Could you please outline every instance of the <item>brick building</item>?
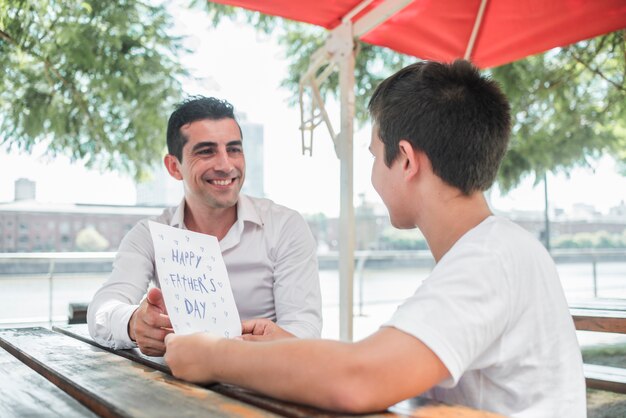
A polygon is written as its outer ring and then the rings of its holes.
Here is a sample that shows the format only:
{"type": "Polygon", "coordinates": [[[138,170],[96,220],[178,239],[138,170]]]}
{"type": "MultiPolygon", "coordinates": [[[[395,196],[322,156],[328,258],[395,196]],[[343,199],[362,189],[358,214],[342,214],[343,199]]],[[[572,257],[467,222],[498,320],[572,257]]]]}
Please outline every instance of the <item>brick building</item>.
{"type": "Polygon", "coordinates": [[[7,203],[0,203],[0,252],[39,252],[75,251],[80,249],[76,246],[76,238],[79,232],[87,228],[92,228],[108,241],[108,248],[103,248],[104,252],[116,250],[123,236],[141,219],[162,213],[162,208],[129,206],[119,206],[76,204],[54,204],[37,202],[33,200],[21,200],[7,203]]]}

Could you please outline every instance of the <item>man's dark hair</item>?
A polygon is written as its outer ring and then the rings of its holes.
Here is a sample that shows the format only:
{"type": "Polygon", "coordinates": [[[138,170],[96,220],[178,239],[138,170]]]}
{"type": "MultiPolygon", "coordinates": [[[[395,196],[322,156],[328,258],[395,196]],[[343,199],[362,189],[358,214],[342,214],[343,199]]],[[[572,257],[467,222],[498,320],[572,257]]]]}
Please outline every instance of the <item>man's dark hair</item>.
{"type": "Polygon", "coordinates": [[[378,135],[384,144],[386,165],[391,166],[399,151],[399,141],[404,139],[410,142],[414,148],[422,151],[428,156],[435,174],[449,184],[459,189],[466,195],[478,190],[483,191],[489,188],[494,181],[501,161],[507,149],[511,124],[509,103],[496,82],[480,75],[479,71],[467,61],[458,60],[451,64],[432,62],[420,62],[406,67],[382,82],[376,89],[369,103],[369,110],[378,128],[378,135]]]}
{"type": "MultiPolygon", "coordinates": [[[[167,141],[168,153],[177,157],[180,162],[182,162],[182,150],[187,140],[180,130],[182,126],[202,119],[217,120],[228,118],[235,120],[234,109],[230,102],[212,97],[196,96],[191,96],[177,105],[176,108],[169,118],[167,132],[167,141]]],[[[241,135],[241,129],[237,123],[240,133],[241,135]]]]}

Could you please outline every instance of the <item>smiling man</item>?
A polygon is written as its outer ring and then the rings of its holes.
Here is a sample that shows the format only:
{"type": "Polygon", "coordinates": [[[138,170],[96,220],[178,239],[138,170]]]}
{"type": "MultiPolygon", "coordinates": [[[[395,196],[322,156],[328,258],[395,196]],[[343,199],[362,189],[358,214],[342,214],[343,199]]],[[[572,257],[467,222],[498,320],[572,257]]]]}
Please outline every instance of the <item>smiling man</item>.
{"type": "MultiPolygon", "coordinates": [[[[169,119],[167,133],[168,153],[163,160],[170,175],[184,184],[184,199],[178,207],[166,209],[155,221],[168,225],[214,236],[218,239],[229,275],[236,304],[243,322],[244,339],[271,339],[289,337],[318,338],[321,333],[321,301],[315,242],[306,222],[297,212],[274,203],[267,199],[253,198],[240,193],[245,177],[245,162],[242,132],[235,118],[232,105],[216,98],[192,97],[179,105],[169,119]],[[253,318],[262,320],[245,321],[253,318]]],[[[121,242],[111,276],[96,293],[88,308],[88,323],[91,336],[101,344],[117,348],[139,347],[144,354],[158,356],[165,352],[164,339],[172,327],[162,298],[154,265],[154,250],[146,218],[134,227],[121,242]],[[147,293],[150,283],[155,286],[147,293]]]]}

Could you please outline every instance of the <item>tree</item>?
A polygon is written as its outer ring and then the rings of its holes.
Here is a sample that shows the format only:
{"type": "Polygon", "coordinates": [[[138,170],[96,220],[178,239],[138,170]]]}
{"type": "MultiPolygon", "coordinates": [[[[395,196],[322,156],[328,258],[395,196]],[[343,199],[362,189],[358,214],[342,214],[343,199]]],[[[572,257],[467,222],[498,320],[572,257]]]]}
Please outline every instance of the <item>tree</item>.
{"type": "Polygon", "coordinates": [[[167,33],[172,22],[164,7],[138,0],[109,1],[31,0],[0,0],[0,59],[3,69],[0,73],[0,143],[26,151],[43,142],[52,156],[63,153],[90,166],[118,170],[139,176],[143,169],[161,157],[163,152],[166,122],[173,103],[183,97],[179,79],[186,74],[175,56],[181,49],[180,40],[167,33]]]}
{"type": "MultiPolygon", "coordinates": [[[[532,174],[538,182],[546,171],[567,171],[576,166],[591,166],[593,161],[605,153],[610,153],[623,163],[623,170],[626,175],[626,29],[553,50],[489,70],[495,80],[500,82],[511,103],[514,119],[514,124],[510,148],[499,172],[498,183],[501,190],[505,192],[516,186],[525,177],[532,174]]],[[[299,78],[308,66],[310,55],[324,43],[327,32],[322,28],[209,2],[201,2],[215,26],[223,19],[245,20],[260,31],[276,33],[290,60],[289,74],[282,84],[293,92],[292,104],[296,104],[299,78]]],[[[391,50],[359,42],[355,69],[356,91],[356,119],[362,123],[367,119],[366,103],[377,84],[386,77],[416,59],[396,53],[391,50]]],[[[338,79],[336,74],[320,89],[324,97],[338,94],[338,79]]]]}
{"type": "MultiPolygon", "coordinates": [[[[180,78],[186,74],[175,57],[182,48],[179,39],[168,34],[171,19],[164,8],[137,0],[106,2],[87,0],[77,4],[68,0],[0,0],[0,56],[4,71],[0,73],[0,143],[27,151],[40,142],[48,143],[49,154],[64,153],[91,166],[121,170],[137,175],[162,155],[166,119],[172,104],[181,98],[180,78]]],[[[499,187],[506,192],[529,174],[540,180],[546,171],[567,171],[576,166],[589,165],[603,153],[612,153],[622,164],[622,170],[626,175],[626,30],[613,33],[554,50],[490,70],[509,96],[515,119],[511,144],[498,178],[499,187]]],[[[296,104],[299,77],[307,66],[311,53],[321,46],[326,36],[324,29],[209,2],[192,0],[192,6],[202,5],[215,26],[223,19],[245,19],[261,31],[276,32],[290,59],[289,74],[282,84],[293,92],[292,104],[296,104]]],[[[356,66],[356,117],[361,123],[368,119],[366,104],[373,90],[381,80],[415,59],[386,49],[358,42],[356,66]]],[[[321,89],[323,97],[338,94],[338,79],[335,73],[321,89]]]]}
{"type": "Polygon", "coordinates": [[[549,51],[506,65],[492,69],[493,76],[502,84],[511,102],[515,120],[511,145],[501,168],[499,182],[502,189],[507,190],[515,186],[519,179],[532,172],[539,181],[547,171],[566,171],[575,166],[592,166],[593,161],[606,153],[616,156],[622,163],[626,162],[626,105],[626,31],[620,31],[549,51]]]}
{"type": "Polygon", "coordinates": [[[428,245],[425,239],[421,233],[417,233],[413,230],[401,230],[390,226],[385,229],[380,237],[380,241],[379,245],[383,248],[389,250],[428,250],[428,245]]]}
{"type": "Polygon", "coordinates": [[[79,231],[76,236],[75,241],[75,246],[78,251],[103,251],[109,248],[109,243],[107,239],[103,236],[93,227],[89,226],[79,231]]]}

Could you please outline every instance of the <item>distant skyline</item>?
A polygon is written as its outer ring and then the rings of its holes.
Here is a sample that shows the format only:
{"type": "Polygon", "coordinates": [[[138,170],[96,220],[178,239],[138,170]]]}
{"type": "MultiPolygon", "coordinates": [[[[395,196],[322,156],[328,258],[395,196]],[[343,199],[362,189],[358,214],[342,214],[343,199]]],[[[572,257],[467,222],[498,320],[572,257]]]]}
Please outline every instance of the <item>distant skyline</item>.
{"type": "MultiPolygon", "coordinates": [[[[135,183],[130,179],[114,173],[99,173],[98,171],[88,170],[77,164],[70,164],[66,158],[62,157],[50,162],[28,155],[2,154],[0,158],[0,203],[14,201],[14,181],[20,178],[26,178],[36,182],[37,201],[55,203],[80,203],[126,205],[134,205],[136,201],[135,183]]],[[[564,175],[549,175],[548,180],[550,207],[571,210],[575,204],[581,203],[591,205],[604,214],[611,208],[626,202],[626,178],[615,172],[614,162],[606,156],[593,174],[590,169],[575,169],[568,178],[564,175]]],[[[489,194],[493,208],[503,211],[520,210],[543,210],[544,202],[542,181],[533,188],[532,179],[527,179],[518,187],[505,196],[498,194],[497,187],[489,194]]],[[[307,206],[297,203],[299,198],[309,192],[301,188],[301,194],[292,190],[294,202],[291,206],[304,213],[324,212],[328,215],[337,215],[338,212],[324,211],[322,206],[307,206]]],[[[355,205],[360,204],[359,193],[365,193],[367,201],[381,203],[372,190],[366,190],[355,193],[355,205]]],[[[273,199],[279,203],[286,204],[278,199],[273,199]]]]}
{"type": "MultiPolygon", "coordinates": [[[[260,34],[247,25],[225,21],[216,29],[211,28],[209,20],[203,12],[190,10],[176,3],[169,8],[177,21],[176,33],[188,36],[186,44],[193,52],[181,58],[195,78],[184,83],[185,93],[212,95],[231,101],[238,112],[245,113],[248,121],[263,124],[265,142],[265,193],[268,198],[304,213],[324,212],[329,216],[337,216],[339,212],[339,162],[335,155],[332,143],[323,125],[316,129],[312,158],[301,154],[300,117],[298,107],[289,107],[287,103],[291,93],[279,85],[286,76],[287,64],[283,49],[271,36],[260,34]]],[[[13,201],[13,181],[22,177],[37,181],[37,199],[44,202],[68,202],[131,205],[135,203],[135,188],[133,180],[115,173],[102,173],[97,170],[87,170],[79,163],[70,163],[66,157],[58,157],[53,160],[40,156],[45,150],[37,146],[32,153],[26,155],[0,147],[0,202],[13,201]]],[[[606,156],[598,163],[594,174],[590,169],[575,169],[569,179],[562,175],[549,175],[550,206],[566,209],[577,203],[588,203],[604,213],[626,199],[626,178],[617,174],[612,160],[606,156]]],[[[368,150],[370,138],[369,125],[355,131],[354,146],[354,184],[355,204],[359,203],[359,194],[364,193],[368,201],[381,203],[370,184],[371,157],[368,150]]],[[[491,195],[491,201],[495,209],[505,211],[514,209],[527,210],[543,210],[543,184],[532,187],[532,179],[526,179],[520,187],[503,198],[496,190],[491,195]]],[[[331,117],[338,127],[339,108],[332,101],[328,104],[331,117]]]]}

